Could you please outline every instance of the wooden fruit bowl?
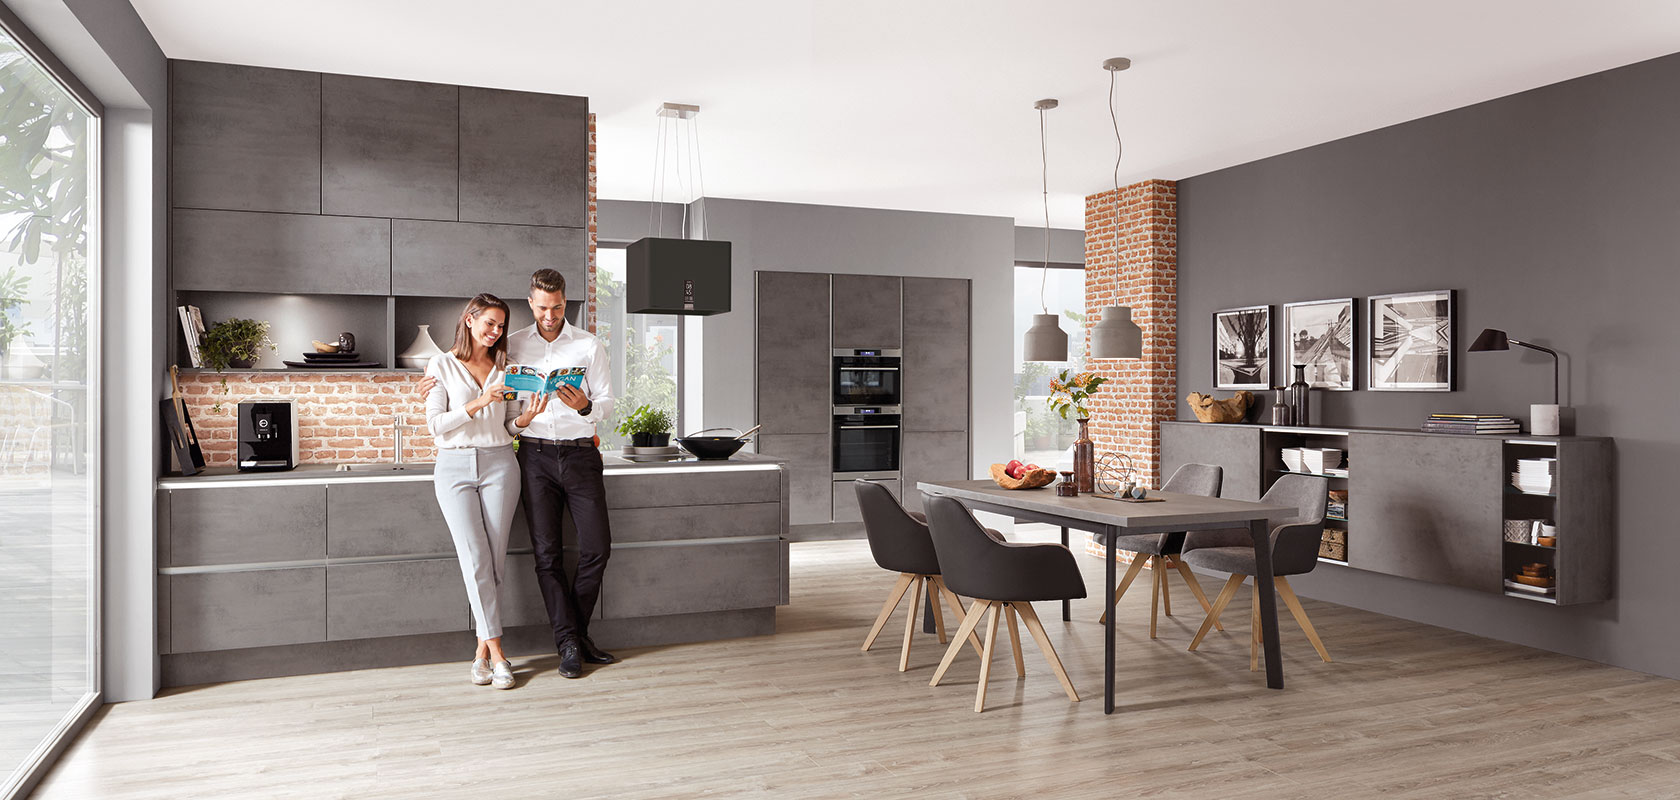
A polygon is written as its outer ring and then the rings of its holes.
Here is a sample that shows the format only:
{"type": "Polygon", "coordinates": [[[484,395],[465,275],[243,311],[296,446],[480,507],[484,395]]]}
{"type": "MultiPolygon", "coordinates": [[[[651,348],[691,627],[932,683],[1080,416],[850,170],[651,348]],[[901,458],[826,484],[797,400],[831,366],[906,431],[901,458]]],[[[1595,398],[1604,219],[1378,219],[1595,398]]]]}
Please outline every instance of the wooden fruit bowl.
{"type": "Polygon", "coordinates": [[[1045,487],[1055,480],[1057,473],[1053,470],[1040,468],[1026,472],[1021,479],[1011,478],[1005,473],[1005,464],[991,464],[990,469],[990,475],[996,484],[1005,489],[1033,489],[1045,487]]]}

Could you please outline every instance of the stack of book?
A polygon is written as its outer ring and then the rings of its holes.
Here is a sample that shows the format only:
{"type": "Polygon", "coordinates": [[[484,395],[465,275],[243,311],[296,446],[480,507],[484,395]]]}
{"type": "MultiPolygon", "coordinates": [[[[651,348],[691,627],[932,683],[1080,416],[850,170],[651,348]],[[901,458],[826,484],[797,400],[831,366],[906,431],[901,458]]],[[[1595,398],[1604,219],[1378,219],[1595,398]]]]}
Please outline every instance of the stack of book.
{"type": "Polygon", "coordinates": [[[1503,435],[1520,433],[1520,426],[1514,419],[1501,415],[1449,414],[1432,414],[1421,428],[1426,432],[1487,435],[1503,435]]]}
{"type": "Polygon", "coordinates": [[[1511,473],[1512,485],[1526,494],[1551,494],[1555,488],[1556,459],[1550,457],[1518,459],[1518,471],[1511,473]]]}

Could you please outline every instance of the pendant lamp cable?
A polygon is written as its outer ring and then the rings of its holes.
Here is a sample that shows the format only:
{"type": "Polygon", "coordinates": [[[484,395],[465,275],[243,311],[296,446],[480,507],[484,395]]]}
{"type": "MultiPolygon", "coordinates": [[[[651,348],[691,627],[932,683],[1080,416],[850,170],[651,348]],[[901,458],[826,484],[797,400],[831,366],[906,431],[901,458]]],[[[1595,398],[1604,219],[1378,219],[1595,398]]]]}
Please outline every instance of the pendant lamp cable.
{"type": "Polygon", "coordinates": [[[1110,70],[1111,82],[1108,101],[1111,119],[1117,142],[1117,149],[1113,180],[1116,192],[1119,191],[1118,173],[1123,152],[1123,146],[1117,120],[1117,116],[1114,105],[1115,79],[1116,71],[1110,70]]]}
{"type": "Polygon", "coordinates": [[[1044,266],[1041,278],[1041,306],[1043,313],[1048,314],[1046,298],[1046,289],[1049,264],[1050,227],[1048,205],[1047,170],[1047,155],[1045,109],[1040,107],[1041,139],[1041,175],[1043,204],[1045,223],[1044,246],[1044,266]]]}

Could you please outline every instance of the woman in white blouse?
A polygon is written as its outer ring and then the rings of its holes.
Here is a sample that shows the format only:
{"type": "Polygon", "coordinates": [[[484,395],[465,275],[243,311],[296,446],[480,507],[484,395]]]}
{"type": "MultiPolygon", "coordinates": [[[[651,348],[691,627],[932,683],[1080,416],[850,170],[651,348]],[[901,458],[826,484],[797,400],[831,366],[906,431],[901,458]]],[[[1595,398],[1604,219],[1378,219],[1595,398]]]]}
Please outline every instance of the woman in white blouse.
{"type": "Polygon", "coordinates": [[[471,671],[472,683],[506,690],[514,685],[513,671],[501,647],[502,632],[499,587],[503,579],[510,530],[520,491],[520,472],[512,445],[516,434],[547,406],[547,396],[525,404],[524,413],[517,413],[515,404],[504,400],[505,336],[509,310],[504,301],[488,293],[472,297],[460,316],[452,349],[431,359],[425,374],[436,380],[426,395],[427,423],[438,450],[434,473],[435,492],[456,548],[479,640],[471,671]]]}

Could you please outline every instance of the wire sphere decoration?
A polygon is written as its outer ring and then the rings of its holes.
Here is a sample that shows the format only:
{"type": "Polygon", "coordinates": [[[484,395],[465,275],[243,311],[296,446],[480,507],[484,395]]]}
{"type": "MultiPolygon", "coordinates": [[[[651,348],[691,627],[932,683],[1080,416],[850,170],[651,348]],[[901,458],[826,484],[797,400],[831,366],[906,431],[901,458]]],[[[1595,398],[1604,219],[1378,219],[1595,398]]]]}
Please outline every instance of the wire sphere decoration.
{"type": "Polygon", "coordinates": [[[1117,496],[1130,491],[1136,482],[1137,469],[1132,458],[1122,453],[1106,453],[1099,458],[1095,471],[1096,487],[1100,492],[1117,496]]]}

